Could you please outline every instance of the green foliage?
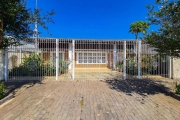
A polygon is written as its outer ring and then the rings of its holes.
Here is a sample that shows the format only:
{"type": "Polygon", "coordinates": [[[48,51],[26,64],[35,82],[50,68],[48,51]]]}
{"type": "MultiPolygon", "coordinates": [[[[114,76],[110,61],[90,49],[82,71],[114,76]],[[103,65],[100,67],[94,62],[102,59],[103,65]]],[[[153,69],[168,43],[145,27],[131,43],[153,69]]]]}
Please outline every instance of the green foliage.
{"type": "Polygon", "coordinates": [[[176,94],[180,94],[180,84],[176,86],[176,94]]]}
{"type": "Polygon", "coordinates": [[[153,57],[150,55],[151,56],[145,55],[142,57],[143,68],[142,66],[142,74],[148,74],[152,73],[153,65],[153,57]]]}
{"type": "Polygon", "coordinates": [[[117,61],[116,63],[116,67],[118,70],[118,71],[122,72],[123,68],[123,61],[117,61]]]}
{"type": "Polygon", "coordinates": [[[0,0],[0,38],[4,35],[9,36],[16,40],[15,44],[13,39],[13,43],[11,38],[4,37],[2,44],[1,42],[1,38],[0,41],[0,48],[4,48],[9,46],[11,45],[18,44],[19,40],[23,40],[29,38],[31,35],[32,37],[34,26],[32,29],[32,27],[36,21],[38,25],[46,30],[48,30],[48,28],[45,24],[49,22],[54,23],[52,19],[51,18],[55,13],[53,10],[49,12],[43,14],[41,9],[35,9],[33,10],[26,7],[25,0],[0,0]]]}
{"type": "Polygon", "coordinates": [[[34,53],[32,54],[30,54],[29,57],[25,56],[24,56],[22,65],[27,68],[29,69],[27,70],[30,70],[30,66],[31,66],[37,69],[42,67],[44,62],[43,58],[39,55],[34,53]]]}
{"type": "Polygon", "coordinates": [[[152,25],[156,25],[160,28],[156,31],[153,31],[145,35],[145,37],[143,37],[144,42],[151,45],[151,46],[156,48],[156,51],[160,53],[162,55],[167,55],[175,57],[180,57],[180,44],[179,46],[180,40],[180,18],[180,1],[178,0],[156,0],[156,4],[154,5],[148,5],[147,7],[149,11],[148,14],[147,19],[151,26],[152,25]]]}
{"type": "MultiPolygon", "coordinates": [[[[42,57],[40,55],[33,53],[34,54],[30,54],[29,57],[25,56],[23,58],[23,62],[20,66],[16,67],[15,67],[10,71],[9,75],[12,76],[52,76],[56,75],[56,68],[55,66],[50,64],[46,65],[44,65],[44,61],[42,57]]],[[[66,61],[60,60],[59,61],[59,72],[62,74],[66,73],[68,69],[68,63],[66,61]]]]}
{"type": "Polygon", "coordinates": [[[4,82],[1,82],[0,85],[0,99],[4,98],[5,96],[5,87],[4,82]]]}
{"type": "Polygon", "coordinates": [[[138,64],[137,63],[134,59],[134,58],[129,57],[128,59],[127,57],[126,66],[126,73],[132,75],[137,75],[138,73],[138,64]]]}
{"type": "Polygon", "coordinates": [[[44,66],[41,72],[43,72],[43,75],[48,76],[55,76],[56,74],[56,68],[55,67],[50,65],[51,66],[47,65],[49,66],[44,66]]]}
{"type": "Polygon", "coordinates": [[[67,62],[60,59],[59,62],[59,71],[61,74],[65,73],[68,69],[68,63],[67,62]]]}
{"type": "Polygon", "coordinates": [[[137,22],[133,22],[130,26],[130,31],[128,32],[132,32],[130,33],[135,34],[136,38],[137,39],[138,39],[138,35],[141,31],[144,35],[147,31],[146,30],[148,27],[149,29],[149,24],[147,22],[139,21],[135,21],[137,22]]]}
{"type": "Polygon", "coordinates": [[[51,76],[55,75],[55,67],[50,65],[44,65],[44,61],[42,57],[40,55],[33,53],[34,54],[30,54],[29,57],[25,56],[23,58],[23,62],[20,66],[16,67],[15,67],[10,71],[9,75],[12,76],[42,76],[46,75],[51,76]]]}

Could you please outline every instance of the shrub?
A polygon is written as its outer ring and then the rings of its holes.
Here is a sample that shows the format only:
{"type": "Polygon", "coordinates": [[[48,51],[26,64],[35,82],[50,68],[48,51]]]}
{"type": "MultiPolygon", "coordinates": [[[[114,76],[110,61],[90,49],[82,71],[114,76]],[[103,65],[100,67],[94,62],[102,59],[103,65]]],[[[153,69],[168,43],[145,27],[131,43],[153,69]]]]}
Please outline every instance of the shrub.
{"type": "MultiPolygon", "coordinates": [[[[23,59],[23,63],[20,66],[16,67],[15,67],[9,72],[9,76],[52,76],[56,75],[56,69],[54,65],[55,64],[50,64],[44,65],[44,61],[42,57],[41,56],[34,53],[32,54],[30,54],[29,57],[26,57],[26,55],[23,59]]],[[[59,61],[59,71],[61,74],[65,73],[68,69],[68,63],[66,61],[60,60],[59,61]]]]}
{"type": "Polygon", "coordinates": [[[180,84],[176,86],[176,94],[180,94],[180,84]]]}
{"type": "Polygon", "coordinates": [[[44,66],[44,61],[40,55],[33,53],[34,54],[30,54],[29,57],[23,57],[23,62],[20,66],[16,67],[15,67],[10,71],[9,75],[12,76],[40,76],[44,75],[43,70],[42,70],[44,66]]]}
{"type": "Polygon", "coordinates": [[[132,75],[137,75],[138,73],[138,69],[137,62],[132,58],[128,58],[126,64],[126,73],[132,75]]]}
{"type": "Polygon", "coordinates": [[[46,66],[45,67],[44,65],[43,70],[44,75],[48,76],[52,76],[56,75],[56,68],[54,66],[50,65],[46,66]]]}
{"type": "Polygon", "coordinates": [[[65,73],[68,69],[68,63],[67,62],[60,59],[59,62],[59,71],[61,74],[65,73]]]}
{"type": "Polygon", "coordinates": [[[4,98],[5,96],[5,87],[4,82],[1,82],[0,85],[0,99],[4,98]]]}
{"type": "Polygon", "coordinates": [[[116,63],[116,67],[119,72],[122,72],[123,70],[123,61],[117,61],[116,63]]]}

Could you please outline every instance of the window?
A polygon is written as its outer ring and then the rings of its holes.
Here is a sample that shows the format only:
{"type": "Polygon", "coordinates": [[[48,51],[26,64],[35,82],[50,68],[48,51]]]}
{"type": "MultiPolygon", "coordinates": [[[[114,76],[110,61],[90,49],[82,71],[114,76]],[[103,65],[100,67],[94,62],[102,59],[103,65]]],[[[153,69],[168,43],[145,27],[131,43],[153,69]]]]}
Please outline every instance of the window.
{"type": "Polygon", "coordinates": [[[82,52],[78,52],[80,53],[77,53],[77,63],[80,64],[106,64],[106,61],[107,57],[106,53],[92,52],[84,52],[86,53],[82,52]]]}

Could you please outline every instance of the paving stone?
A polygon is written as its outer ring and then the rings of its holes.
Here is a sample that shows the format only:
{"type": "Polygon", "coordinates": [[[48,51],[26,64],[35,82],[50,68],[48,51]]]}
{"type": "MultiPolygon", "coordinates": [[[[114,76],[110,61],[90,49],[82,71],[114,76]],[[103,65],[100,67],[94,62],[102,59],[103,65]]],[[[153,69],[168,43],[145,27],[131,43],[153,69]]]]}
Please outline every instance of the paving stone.
{"type": "MultiPolygon", "coordinates": [[[[147,90],[143,91],[133,90],[129,93],[126,89],[127,84],[121,80],[109,82],[107,81],[56,81],[51,80],[43,83],[45,84],[37,84],[30,88],[21,90],[21,93],[17,92],[14,99],[10,102],[0,108],[0,120],[21,120],[32,119],[36,120],[40,119],[45,120],[53,120],[57,119],[62,120],[142,120],[157,120],[161,119],[166,120],[166,119],[171,120],[180,119],[180,101],[166,95],[156,87],[148,88],[150,92],[150,90],[155,92],[148,94],[147,90]],[[126,86],[124,87],[118,87],[119,83],[119,86],[126,86]]],[[[137,87],[140,87],[139,83],[137,87]]]]}

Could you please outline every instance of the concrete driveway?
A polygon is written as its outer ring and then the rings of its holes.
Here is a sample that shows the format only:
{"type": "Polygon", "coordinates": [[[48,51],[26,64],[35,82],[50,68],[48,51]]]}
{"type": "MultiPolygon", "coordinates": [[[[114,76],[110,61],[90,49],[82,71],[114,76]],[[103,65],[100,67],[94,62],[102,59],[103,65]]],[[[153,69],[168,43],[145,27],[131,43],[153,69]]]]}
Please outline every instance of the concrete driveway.
{"type": "Polygon", "coordinates": [[[127,81],[121,80],[94,81],[57,81],[51,80],[42,82],[44,83],[36,84],[30,87],[27,86],[23,87],[17,91],[14,98],[9,102],[0,107],[0,120],[64,120],[178,120],[180,117],[180,101],[173,98],[165,95],[157,86],[152,83],[149,83],[145,81],[141,81],[131,80],[127,81]]]}

